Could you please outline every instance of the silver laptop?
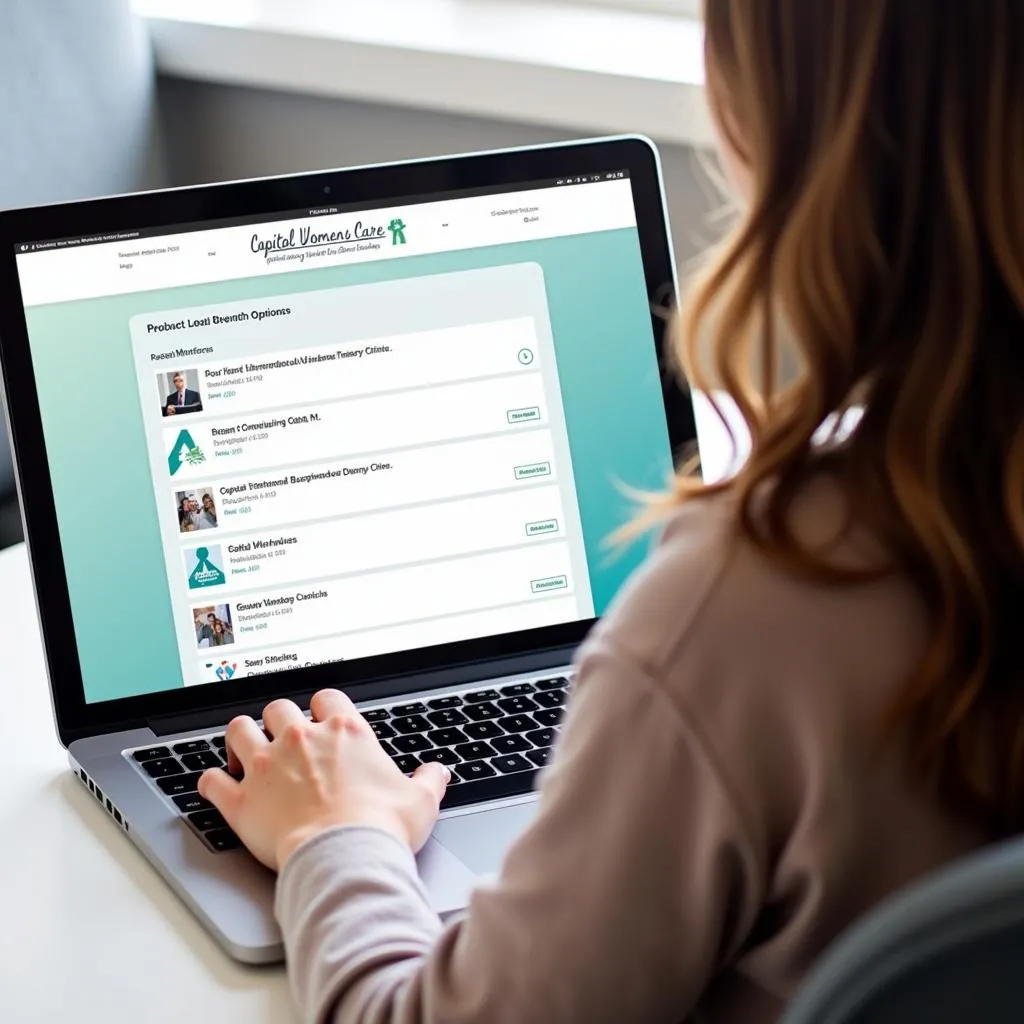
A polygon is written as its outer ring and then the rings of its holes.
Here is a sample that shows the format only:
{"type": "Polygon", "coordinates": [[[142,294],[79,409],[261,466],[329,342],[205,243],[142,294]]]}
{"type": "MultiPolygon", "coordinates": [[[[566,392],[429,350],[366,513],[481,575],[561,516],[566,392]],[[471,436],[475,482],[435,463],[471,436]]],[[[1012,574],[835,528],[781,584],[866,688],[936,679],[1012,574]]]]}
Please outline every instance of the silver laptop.
{"type": "Polygon", "coordinates": [[[273,880],[195,790],[201,771],[225,764],[224,724],[284,694],[304,706],[320,687],[341,687],[358,703],[388,753],[404,773],[431,759],[450,765],[454,775],[437,828],[418,859],[426,888],[441,915],[463,908],[474,883],[497,872],[506,849],[532,818],[536,780],[550,757],[572,689],[572,653],[645,553],[641,546],[610,553],[604,541],[633,511],[624,489],[663,486],[677,451],[695,438],[692,405],[665,370],[658,307],[672,297],[673,273],[657,154],[646,139],[620,138],[176,190],[0,213],[0,347],[7,408],[58,733],[77,777],[232,957],[257,964],[282,958],[281,938],[272,914],[273,880]]]}

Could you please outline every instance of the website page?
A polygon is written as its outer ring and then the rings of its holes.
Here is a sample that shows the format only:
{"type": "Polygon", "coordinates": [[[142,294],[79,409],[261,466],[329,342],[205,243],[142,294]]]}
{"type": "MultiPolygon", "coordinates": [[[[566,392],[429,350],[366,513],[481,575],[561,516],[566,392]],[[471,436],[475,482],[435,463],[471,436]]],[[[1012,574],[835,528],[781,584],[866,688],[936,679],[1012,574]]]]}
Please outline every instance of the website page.
{"type": "Polygon", "coordinates": [[[597,180],[417,203],[394,209],[308,211],[286,219],[184,230],[174,234],[27,244],[17,257],[87,700],[96,701],[531,629],[601,615],[643,551],[609,552],[603,541],[631,512],[628,487],[659,487],[670,469],[669,446],[629,179],[597,180]]]}

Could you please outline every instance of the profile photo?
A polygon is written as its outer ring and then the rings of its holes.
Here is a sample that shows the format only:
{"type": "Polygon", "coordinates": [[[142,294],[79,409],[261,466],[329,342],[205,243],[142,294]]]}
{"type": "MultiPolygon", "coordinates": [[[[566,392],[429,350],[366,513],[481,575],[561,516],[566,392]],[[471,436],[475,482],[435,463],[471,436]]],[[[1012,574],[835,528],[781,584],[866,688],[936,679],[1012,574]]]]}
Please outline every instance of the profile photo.
{"type": "Polygon", "coordinates": [[[181,369],[158,374],[158,386],[162,400],[162,415],[166,417],[185,415],[203,411],[200,390],[198,369],[181,369]]]}
{"type": "Polygon", "coordinates": [[[229,604],[217,604],[193,608],[194,625],[197,647],[203,649],[230,645],[234,643],[233,630],[229,604]]]}
{"type": "Polygon", "coordinates": [[[185,548],[184,555],[186,577],[189,589],[193,590],[225,585],[226,581],[221,545],[201,545],[200,546],[185,548]]]}
{"type": "Polygon", "coordinates": [[[213,489],[209,487],[201,487],[175,493],[176,513],[180,532],[185,533],[216,528],[218,524],[218,511],[213,489]]]}

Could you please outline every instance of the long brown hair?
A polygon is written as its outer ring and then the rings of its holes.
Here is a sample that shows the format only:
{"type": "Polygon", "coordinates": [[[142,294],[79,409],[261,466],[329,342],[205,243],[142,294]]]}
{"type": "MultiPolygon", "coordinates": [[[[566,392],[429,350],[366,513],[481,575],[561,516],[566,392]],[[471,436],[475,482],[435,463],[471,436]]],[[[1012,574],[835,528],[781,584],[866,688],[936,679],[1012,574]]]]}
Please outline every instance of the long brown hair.
{"type": "Polygon", "coordinates": [[[955,804],[1001,834],[1024,827],[1024,3],[1003,0],[706,0],[706,48],[711,106],[752,176],[751,200],[682,305],[676,345],[690,381],[697,389],[723,388],[737,405],[752,435],[750,458],[730,481],[700,488],[682,473],[667,503],[729,490],[737,497],[739,533],[791,571],[851,586],[873,573],[902,570],[915,582],[930,615],[930,637],[921,663],[892,704],[886,725],[909,732],[916,766],[955,804]],[[892,554],[892,564],[856,573],[801,545],[789,526],[792,500],[810,477],[826,470],[840,483],[854,518],[868,525],[892,554]],[[826,454],[813,439],[823,421],[861,401],[865,412],[852,436],[826,454]],[[795,375],[779,371],[787,344],[798,362],[795,375]]]}

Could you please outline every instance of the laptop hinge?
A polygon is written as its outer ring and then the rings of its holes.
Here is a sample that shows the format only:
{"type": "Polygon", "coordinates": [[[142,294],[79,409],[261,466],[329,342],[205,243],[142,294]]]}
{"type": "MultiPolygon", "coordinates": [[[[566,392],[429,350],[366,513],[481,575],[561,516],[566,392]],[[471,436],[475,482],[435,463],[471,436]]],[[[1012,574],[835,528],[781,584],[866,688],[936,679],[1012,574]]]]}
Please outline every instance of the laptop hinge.
{"type": "MultiPolygon", "coordinates": [[[[572,659],[572,647],[550,650],[498,660],[454,667],[360,684],[355,699],[365,701],[385,699],[416,691],[468,684],[515,674],[545,671],[565,665],[572,659]]],[[[273,698],[264,698],[257,701],[243,702],[149,719],[146,724],[158,736],[201,731],[222,727],[237,715],[261,716],[263,708],[273,698]]],[[[308,706],[315,690],[286,694],[304,709],[308,706]]]]}

